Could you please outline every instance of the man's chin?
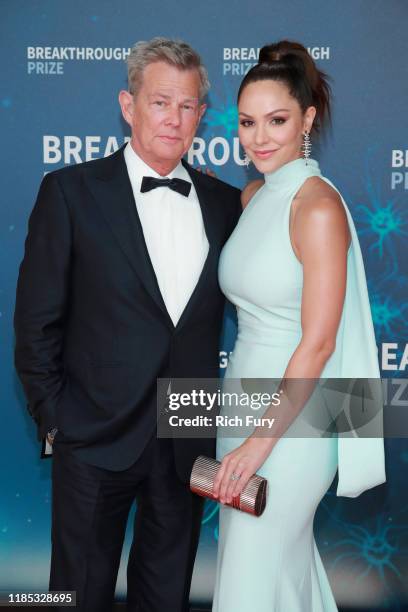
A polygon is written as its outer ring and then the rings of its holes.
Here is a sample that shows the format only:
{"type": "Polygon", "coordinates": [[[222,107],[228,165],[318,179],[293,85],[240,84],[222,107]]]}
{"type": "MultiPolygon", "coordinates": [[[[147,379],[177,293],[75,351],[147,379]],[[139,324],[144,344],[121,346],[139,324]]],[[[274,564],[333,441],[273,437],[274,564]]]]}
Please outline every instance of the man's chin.
{"type": "Polygon", "coordinates": [[[174,145],[164,144],[156,149],[156,157],[163,160],[170,161],[179,161],[183,157],[184,153],[184,148],[180,144],[174,145]]]}

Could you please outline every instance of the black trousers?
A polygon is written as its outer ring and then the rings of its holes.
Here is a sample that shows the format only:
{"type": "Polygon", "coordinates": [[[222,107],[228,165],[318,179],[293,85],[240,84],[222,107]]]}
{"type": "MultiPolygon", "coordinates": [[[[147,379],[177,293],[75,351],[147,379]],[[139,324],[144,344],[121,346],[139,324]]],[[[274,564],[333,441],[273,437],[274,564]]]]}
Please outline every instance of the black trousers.
{"type": "Polygon", "coordinates": [[[128,515],[133,501],[137,500],[133,539],[127,567],[127,611],[132,612],[187,612],[192,571],[198,543],[203,504],[202,499],[191,493],[187,485],[181,482],[176,475],[172,440],[152,438],[135,464],[125,471],[114,472],[86,464],[78,460],[63,441],[58,442],[58,433],[53,448],[52,491],[52,552],[50,582],[50,590],[72,590],[77,592],[77,610],[85,612],[112,612],[118,570],[128,515]]]}

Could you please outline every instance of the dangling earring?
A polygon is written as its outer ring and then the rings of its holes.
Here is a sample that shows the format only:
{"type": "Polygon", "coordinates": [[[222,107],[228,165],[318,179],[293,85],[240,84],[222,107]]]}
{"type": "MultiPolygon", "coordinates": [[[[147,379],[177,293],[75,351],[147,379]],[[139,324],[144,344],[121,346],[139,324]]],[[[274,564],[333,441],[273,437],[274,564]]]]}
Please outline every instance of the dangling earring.
{"type": "Polygon", "coordinates": [[[308,133],[307,131],[303,133],[303,142],[301,148],[302,154],[306,164],[307,165],[310,157],[312,146],[309,131],[308,133]]]}
{"type": "Polygon", "coordinates": [[[244,160],[244,165],[248,168],[251,162],[251,160],[247,154],[245,153],[244,159],[243,162],[244,160]]]}

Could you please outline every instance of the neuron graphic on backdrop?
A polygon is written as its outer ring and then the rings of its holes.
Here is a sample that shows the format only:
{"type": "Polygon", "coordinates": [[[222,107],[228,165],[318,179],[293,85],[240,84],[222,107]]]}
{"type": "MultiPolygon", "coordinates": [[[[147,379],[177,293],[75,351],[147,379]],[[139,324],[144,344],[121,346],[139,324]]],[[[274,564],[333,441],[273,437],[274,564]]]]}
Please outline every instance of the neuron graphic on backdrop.
{"type": "Polygon", "coordinates": [[[227,139],[236,134],[238,126],[238,113],[236,104],[232,94],[229,90],[226,94],[226,100],[224,103],[215,93],[211,95],[211,103],[204,116],[203,123],[210,128],[217,128],[217,134],[219,134],[219,127],[223,130],[227,139]]]}
{"type": "Polygon", "coordinates": [[[329,572],[334,572],[342,565],[347,568],[347,580],[352,576],[356,587],[365,579],[374,579],[380,582],[384,596],[383,601],[383,609],[402,610],[399,602],[398,591],[402,592],[405,586],[404,572],[406,572],[406,560],[408,556],[408,527],[406,520],[408,505],[402,508],[396,513],[391,514],[383,512],[377,514],[372,521],[368,521],[363,525],[344,520],[339,517],[340,504],[336,503],[335,497],[332,493],[327,495],[321,504],[321,508],[328,516],[331,529],[334,533],[335,540],[332,544],[327,541],[321,543],[326,557],[329,561],[327,568],[329,572]],[[335,499],[332,507],[331,497],[335,499]]]}

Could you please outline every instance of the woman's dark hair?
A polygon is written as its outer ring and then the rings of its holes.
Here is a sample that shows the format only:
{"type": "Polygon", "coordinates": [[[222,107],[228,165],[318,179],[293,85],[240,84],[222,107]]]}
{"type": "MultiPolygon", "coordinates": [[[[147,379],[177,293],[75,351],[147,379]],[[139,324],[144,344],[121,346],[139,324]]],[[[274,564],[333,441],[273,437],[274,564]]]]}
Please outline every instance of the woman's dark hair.
{"type": "Polygon", "coordinates": [[[285,40],[265,46],[260,51],[258,63],[246,75],[241,83],[238,93],[238,102],[245,87],[251,83],[263,80],[271,80],[280,81],[286,84],[290,93],[298,102],[303,112],[310,106],[316,107],[316,117],[313,124],[313,129],[318,130],[330,116],[330,105],[331,91],[326,74],[319,70],[305,47],[299,43],[285,40]]]}

